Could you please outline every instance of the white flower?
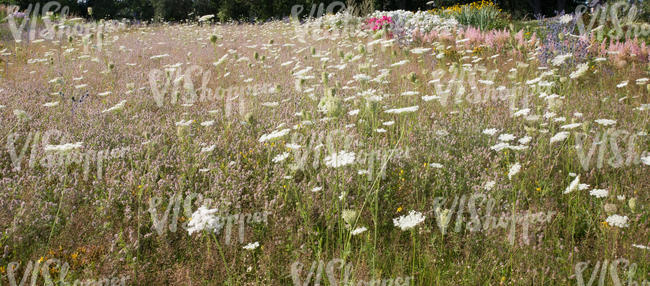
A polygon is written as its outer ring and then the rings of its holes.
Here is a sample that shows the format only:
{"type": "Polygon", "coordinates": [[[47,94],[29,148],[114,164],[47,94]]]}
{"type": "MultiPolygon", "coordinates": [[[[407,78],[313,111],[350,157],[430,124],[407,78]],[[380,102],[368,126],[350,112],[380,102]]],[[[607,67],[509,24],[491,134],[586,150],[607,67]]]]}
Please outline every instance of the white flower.
{"type": "Polygon", "coordinates": [[[580,176],[578,175],[570,184],[565,190],[563,193],[563,194],[567,194],[572,192],[577,189],[580,183],[580,176]]]}
{"type": "Polygon", "coordinates": [[[604,189],[594,189],[590,191],[590,195],[591,195],[598,198],[603,198],[608,196],[608,190],[604,189]]]}
{"type": "Polygon", "coordinates": [[[161,54],[163,55],[159,55],[151,56],[150,59],[158,59],[166,57],[170,57],[169,56],[168,54],[161,54]]]}
{"type": "Polygon", "coordinates": [[[288,134],[290,130],[291,129],[285,129],[281,130],[276,130],[271,133],[267,135],[267,134],[262,135],[258,141],[261,143],[282,137],[288,134]]]}
{"type": "Polygon", "coordinates": [[[207,127],[207,126],[211,126],[216,122],[213,120],[209,120],[211,121],[205,121],[199,124],[202,126],[207,127]]]}
{"type": "Polygon", "coordinates": [[[204,230],[211,231],[218,233],[223,226],[224,225],[220,222],[220,218],[214,215],[217,211],[217,209],[208,209],[204,206],[201,206],[198,210],[193,213],[188,223],[188,228],[187,230],[189,235],[192,235],[192,233],[197,232],[204,230]]]}
{"type": "Polygon", "coordinates": [[[630,81],[626,80],[620,83],[615,87],[620,88],[627,86],[629,82],[630,81]]]}
{"type": "Polygon", "coordinates": [[[609,216],[606,220],[606,222],[610,225],[615,226],[621,228],[628,227],[628,222],[629,218],[627,216],[623,216],[616,214],[609,216]]]}
{"type": "Polygon", "coordinates": [[[301,148],[302,146],[298,144],[291,143],[287,143],[285,146],[289,149],[293,150],[297,150],[301,148]]]}
{"type": "Polygon", "coordinates": [[[54,101],[56,102],[49,102],[42,105],[45,107],[53,107],[59,105],[59,101],[54,101]]]}
{"type": "Polygon", "coordinates": [[[382,125],[386,126],[390,126],[394,125],[395,121],[386,121],[388,122],[383,122],[382,125]]]}
{"type": "Polygon", "coordinates": [[[568,76],[572,79],[573,79],[577,78],[583,75],[587,71],[589,66],[587,65],[589,64],[585,63],[577,66],[577,70],[573,72],[568,76]]]}
{"type": "Polygon", "coordinates": [[[254,243],[250,243],[244,246],[243,245],[243,249],[249,250],[253,250],[257,248],[258,246],[259,248],[259,242],[252,242],[254,243]]]}
{"type": "Polygon", "coordinates": [[[348,152],[343,150],[333,154],[326,156],[324,159],[326,166],[334,168],[338,168],[339,167],[348,165],[353,163],[355,159],[355,153],[353,152],[348,152]]]}
{"type": "Polygon", "coordinates": [[[560,17],[559,17],[558,21],[563,24],[567,24],[571,22],[573,19],[573,15],[571,14],[566,14],[560,17]]]}
{"type": "Polygon", "coordinates": [[[376,132],[381,133],[386,133],[387,131],[388,130],[381,128],[379,128],[375,130],[376,132]]]}
{"type": "Polygon", "coordinates": [[[591,186],[588,184],[580,183],[578,186],[578,190],[585,190],[589,188],[591,186]]]}
{"type": "Polygon", "coordinates": [[[495,151],[500,152],[501,150],[508,149],[512,147],[509,143],[504,142],[500,142],[495,145],[489,148],[495,151]]]}
{"type": "Polygon", "coordinates": [[[616,124],[617,121],[609,119],[598,119],[594,121],[599,124],[604,126],[608,126],[616,124]]]}
{"type": "Polygon", "coordinates": [[[523,145],[528,144],[532,139],[532,137],[528,136],[526,136],[518,140],[519,143],[523,145]]]}
{"type": "Polygon", "coordinates": [[[512,115],[515,117],[526,116],[530,113],[530,109],[528,108],[524,109],[519,110],[512,115]]]}
{"type": "Polygon", "coordinates": [[[485,129],[481,132],[484,134],[492,136],[498,132],[498,129],[494,128],[488,128],[490,129],[485,129]]]}
{"type": "Polygon", "coordinates": [[[515,163],[514,166],[513,164],[509,170],[508,177],[511,181],[512,176],[513,176],[520,172],[521,169],[521,165],[519,163],[515,163]]]}
{"type": "Polygon", "coordinates": [[[322,187],[317,186],[317,187],[312,188],[311,191],[312,192],[318,192],[322,190],[322,187]]]}
{"type": "Polygon", "coordinates": [[[395,226],[400,228],[402,231],[407,230],[413,228],[424,221],[426,217],[422,215],[422,213],[411,210],[408,215],[400,216],[399,218],[395,218],[394,217],[393,222],[395,226]]]}
{"type": "Polygon", "coordinates": [[[441,164],[437,163],[431,163],[429,166],[433,168],[441,169],[445,167],[441,164]]]}
{"type": "Polygon", "coordinates": [[[201,17],[200,17],[198,21],[200,22],[204,22],[209,20],[213,18],[214,18],[215,15],[213,14],[208,14],[210,15],[205,15],[201,17]]]}
{"type": "Polygon", "coordinates": [[[102,113],[106,113],[109,112],[122,110],[126,102],[126,100],[123,100],[114,106],[108,109],[102,111],[102,113]]]}
{"type": "Polygon", "coordinates": [[[213,151],[216,147],[216,145],[210,145],[212,146],[204,147],[201,149],[201,153],[209,152],[213,151]]]}
{"type": "Polygon", "coordinates": [[[559,55],[552,59],[551,62],[553,66],[558,66],[562,65],[565,61],[567,59],[573,56],[570,52],[569,54],[565,54],[559,55]]]}
{"type": "Polygon", "coordinates": [[[283,153],[276,156],[272,159],[272,162],[276,163],[284,161],[289,155],[288,151],[283,153]]]}
{"type": "Polygon", "coordinates": [[[385,110],[384,112],[386,113],[393,114],[399,114],[403,113],[414,112],[418,110],[419,108],[419,106],[412,106],[410,107],[406,107],[402,108],[385,110]]]}
{"type": "Polygon", "coordinates": [[[414,48],[410,50],[411,53],[416,54],[421,54],[431,51],[431,48],[414,48]]]}
{"type": "Polygon", "coordinates": [[[407,91],[402,93],[401,92],[401,96],[410,96],[419,95],[419,92],[415,91],[407,91]]]}
{"type": "Polygon", "coordinates": [[[490,181],[486,182],[484,186],[485,190],[488,190],[489,191],[493,189],[496,184],[496,182],[494,181],[490,181]]]}
{"type": "Polygon", "coordinates": [[[641,157],[640,160],[641,160],[643,164],[648,165],[650,165],[650,155],[649,155],[645,157],[641,157]]]}
{"type": "Polygon", "coordinates": [[[78,142],[74,143],[68,143],[60,145],[49,145],[49,144],[44,147],[45,152],[50,152],[50,151],[66,153],[74,149],[78,149],[82,147],[83,147],[83,142],[78,142]]]}
{"type": "Polygon", "coordinates": [[[402,60],[402,61],[395,63],[391,64],[390,67],[395,67],[403,65],[409,62],[408,60],[402,60]]]}
{"type": "Polygon", "coordinates": [[[550,139],[550,143],[553,144],[553,143],[565,140],[569,135],[569,132],[563,131],[556,134],[550,139]]]}
{"type": "Polygon", "coordinates": [[[499,141],[508,142],[514,140],[516,137],[514,135],[505,133],[503,134],[501,134],[498,138],[499,141]]]}
{"type": "Polygon", "coordinates": [[[182,120],[180,121],[175,123],[176,126],[187,126],[191,125],[194,121],[195,120],[190,120],[184,121],[186,120],[182,120]]]}
{"type": "Polygon", "coordinates": [[[359,227],[361,228],[357,228],[352,231],[351,230],[351,235],[355,236],[364,232],[368,230],[367,229],[366,227],[359,227]]]}
{"type": "Polygon", "coordinates": [[[634,244],[632,244],[632,246],[638,248],[643,249],[650,250],[650,247],[642,245],[634,244]]]}
{"type": "Polygon", "coordinates": [[[569,124],[561,126],[562,129],[570,129],[568,130],[573,129],[579,127],[583,124],[581,123],[573,123],[569,124]]]}

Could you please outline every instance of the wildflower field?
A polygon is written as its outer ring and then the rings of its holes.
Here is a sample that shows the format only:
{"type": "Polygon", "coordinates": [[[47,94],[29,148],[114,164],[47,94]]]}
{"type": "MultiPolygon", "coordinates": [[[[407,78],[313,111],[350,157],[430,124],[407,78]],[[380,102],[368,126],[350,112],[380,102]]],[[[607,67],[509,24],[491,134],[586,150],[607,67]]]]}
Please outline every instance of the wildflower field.
{"type": "Polygon", "coordinates": [[[211,15],[181,24],[63,21],[47,38],[30,38],[30,30],[12,30],[22,22],[9,18],[0,51],[0,285],[597,285],[650,285],[650,136],[650,53],[647,21],[601,22],[587,12],[525,22],[511,21],[488,2],[421,12],[376,11],[364,17],[342,12],[303,21],[290,20],[253,24],[215,23],[211,15]],[[495,16],[457,16],[471,10],[494,9],[495,16]],[[85,34],[71,33],[79,22],[89,28],[85,34]]]}

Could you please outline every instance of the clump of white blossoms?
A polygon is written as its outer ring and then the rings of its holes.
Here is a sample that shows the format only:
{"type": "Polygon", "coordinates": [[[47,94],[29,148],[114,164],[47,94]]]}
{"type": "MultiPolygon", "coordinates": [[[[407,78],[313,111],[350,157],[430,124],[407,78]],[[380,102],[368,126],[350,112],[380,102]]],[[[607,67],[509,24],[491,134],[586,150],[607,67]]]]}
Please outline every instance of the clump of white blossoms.
{"type": "Polygon", "coordinates": [[[364,232],[368,230],[367,229],[366,227],[359,227],[361,228],[357,228],[352,231],[351,230],[351,235],[355,236],[364,232]]]}
{"type": "Polygon", "coordinates": [[[599,198],[603,198],[608,196],[608,190],[604,189],[594,189],[590,191],[590,195],[599,198]]]}
{"type": "Polygon", "coordinates": [[[411,229],[423,222],[424,222],[425,218],[421,213],[414,210],[411,210],[408,215],[404,215],[393,219],[393,222],[395,226],[400,228],[403,231],[411,229]]]}
{"type": "Polygon", "coordinates": [[[563,194],[567,194],[572,192],[579,188],[580,182],[580,176],[578,175],[570,184],[565,190],[563,193],[563,194]]]}
{"type": "Polygon", "coordinates": [[[290,130],[291,129],[284,129],[282,130],[276,130],[269,134],[266,134],[262,135],[258,141],[261,143],[282,137],[288,134],[290,130]]]}
{"type": "Polygon", "coordinates": [[[209,209],[202,205],[198,210],[193,213],[189,221],[187,230],[189,235],[195,232],[199,232],[204,230],[208,231],[212,231],[218,233],[224,225],[220,221],[219,217],[215,215],[218,209],[209,209]]]}
{"type": "Polygon", "coordinates": [[[614,214],[609,216],[606,220],[607,224],[621,228],[628,227],[628,223],[629,219],[627,216],[623,216],[616,214],[614,214]]]}
{"type": "Polygon", "coordinates": [[[514,166],[513,164],[509,170],[508,177],[511,180],[513,176],[520,172],[521,168],[521,165],[519,163],[515,163],[514,166]]]}
{"type": "Polygon", "coordinates": [[[419,106],[410,106],[412,107],[408,107],[393,109],[389,109],[384,111],[385,113],[392,114],[397,114],[414,112],[418,110],[419,108],[419,106]]]}
{"type": "Polygon", "coordinates": [[[649,155],[645,157],[641,157],[640,160],[641,160],[643,164],[648,165],[650,165],[650,155],[649,155]]]}
{"type": "Polygon", "coordinates": [[[277,163],[284,161],[289,155],[288,151],[283,153],[276,156],[272,159],[272,162],[277,163]]]}
{"type": "Polygon", "coordinates": [[[484,134],[492,136],[493,135],[497,133],[498,131],[498,129],[494,128],[488,128],[490,129],[485,129],[481,132],[484,134]]]}
{"type": "Polygon", "coordinates": [[[119,111],[123,109],[126,102],[126,100],[122,100],[117,104],[112,107],[102,111],[102,113],[113,112],[119,111]]]}
{"type": "Polygon", "coordinates": [[[564,141],[569,136],[569,132],[565,131],[562,131],[556,134],[550,139],[550,143],[552,144],[556,142],[564,141]]]}
{"type": "Polygon", "coordinates": [[[325,165],[329,167],[336,168],[352,164],[354,162],[355,158],[355,153],[353,152],[348,152],[343,150],[333,154],[327,156],[324,158],[325,164],[325,165]]]}
{"type": "Polygon", "coordinates": [[[599,124],[604,126],[608,126],[616,124],[616,122],[615,120],[607,119],[598,119],[594,121],[599,124]]]}
{"type": "Polygon", "coordinates": [[[589,67],[587,63],[584,63],[577,66],[577,70],[571,73],[569,76],[572,79],[578,78],[583,75],[585,74],[589,67]]]}
{"type": "Polygon", "coordinates": [[[253,250],[257,248],[258,246],[259,248],[259,242],[252,242],[254,243],[250,243],[244,246],[243,245],[243,249],[249,250],[253,250]]]}

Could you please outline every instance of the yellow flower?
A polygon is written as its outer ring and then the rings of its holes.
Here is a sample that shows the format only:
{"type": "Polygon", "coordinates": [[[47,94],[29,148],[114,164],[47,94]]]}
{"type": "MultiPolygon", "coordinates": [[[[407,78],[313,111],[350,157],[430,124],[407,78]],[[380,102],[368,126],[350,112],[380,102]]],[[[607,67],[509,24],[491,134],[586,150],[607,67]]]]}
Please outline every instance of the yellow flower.
{"type": "Polygon", "coordinates": [[[39,263],[43,262],[44,258],[42,255],[38,261],[39,263]]]}
{"type": "Polygon", "coordinates": [[[602,221],[604,222],[600,222],[602,223],[604,227],[608,227],[609,226],[607,222],[606,221],[602,221]]]}
{"type": "Polygon", "coordinates": [[[77,259],[79,254],[77,253],[79,252],[75,252],[71,254],[71,258],[74,260],[75,260],[77,259]]]}
{"type": "Polygon", "coordinates": [[[6,269],[5,270],[5,266],[0,266],[0,273],[5,273],[6,269]]]}
{"type": "Polygon", "coordinates": [[[536,188],[537,191],[541,191],[541,188],[539,187],[536,188]]]}
{"type": "Polygon", "coordinates": [[[401,212],[403,209],[401,206],[397,208],[397,213],[401,212]]]}

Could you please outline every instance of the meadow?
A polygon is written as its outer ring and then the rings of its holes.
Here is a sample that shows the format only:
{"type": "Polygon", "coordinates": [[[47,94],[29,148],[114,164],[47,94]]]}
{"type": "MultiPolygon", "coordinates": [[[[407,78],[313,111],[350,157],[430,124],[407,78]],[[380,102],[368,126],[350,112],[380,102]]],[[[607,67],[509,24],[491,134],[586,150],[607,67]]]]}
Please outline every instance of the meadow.
{"type": "MultiPolygon", "coordinates": [[[[469,25],[473,20],[451,15],[462,8],[423,12],[378,12],[362,17],[341,13],[304,21],[276,21],[253,24],[215,23],[208,17],[186,23],[124,24],[103,30],[97,22],[85,34],[59,33],[48,39],[32,39],[23,31],[23,41],[2,41],[0,93],[0,286],[27,283],[66,285],[298,285],[597,285],[650,285],[650,175],[650,52],[647,34],[615,40],[618,28],[602,24],[580,33],[579,24],[589,25],[589,17],[573,14],[528,22],[469,25]]],[[[644,22],[621,31],[642,31],[644,22]]]]}

